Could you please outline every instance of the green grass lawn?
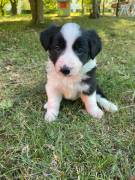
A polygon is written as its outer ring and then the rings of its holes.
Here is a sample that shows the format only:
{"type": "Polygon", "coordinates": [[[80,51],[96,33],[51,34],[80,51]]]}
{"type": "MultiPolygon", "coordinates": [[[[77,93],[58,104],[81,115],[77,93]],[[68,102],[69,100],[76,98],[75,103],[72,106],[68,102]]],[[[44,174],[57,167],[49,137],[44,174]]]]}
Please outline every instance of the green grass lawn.
{"type": "Polygon", "coordinates": [[[0,179],[65,179],[92,180],[127,179],[132,176],[135,176],[135,20],[131,18],[127,19],[111,17],[105,17],[98,20],[92,20],[87,17],[76,17],[64,18],[50,17],[46,18],[45,23],[41,26],[36,27],[29,25],[29,18],[17,17],[16,19],[8,18],[4,18],[0,20],[0,179]],[[119,106],[119,110],[116,114],[106,113],[101,120],[94,119],[86,113],[82,102],[78,100],[74,102],[68,101],[63,101],[62,103],[58,121],[49,124],[44,121],[43,114],[44,116],[43,104],[46,100],[44,85],[46,81],[45,67],[47,60],[47,55],[42,48],[39,41],[39,32],[43,30],[51,21],[60,24],[71,21],[76,22],[85,28],[95,28],[103,40],[103,50],[97,58],[98,65],[97,78],[99,83],[102,87],[109,98],[119,106]]]}

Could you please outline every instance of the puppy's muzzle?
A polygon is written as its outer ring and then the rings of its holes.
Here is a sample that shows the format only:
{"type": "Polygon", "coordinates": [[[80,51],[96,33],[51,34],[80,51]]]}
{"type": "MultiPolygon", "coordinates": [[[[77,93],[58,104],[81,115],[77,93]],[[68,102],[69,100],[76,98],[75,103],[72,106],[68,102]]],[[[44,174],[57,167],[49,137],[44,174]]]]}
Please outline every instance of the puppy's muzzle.
{"type": "Polygon", "coordinates": [[[60,68],[60,72],[64,75],[66,76],[70,74],[71,68],[65,65],[64,66],[60,68]]]}

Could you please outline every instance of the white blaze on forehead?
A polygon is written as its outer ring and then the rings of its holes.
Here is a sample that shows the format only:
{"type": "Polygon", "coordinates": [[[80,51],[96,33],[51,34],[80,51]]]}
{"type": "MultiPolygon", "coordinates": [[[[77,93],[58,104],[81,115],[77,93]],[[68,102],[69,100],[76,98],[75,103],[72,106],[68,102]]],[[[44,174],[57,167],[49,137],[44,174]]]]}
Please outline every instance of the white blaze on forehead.
{"type": "Polygon", "coordinates": [[[67,45],[70,45],[68,44],[72,45],[76,39],[80,36],[81,36],[80,26],[78,24],[74,23],[67,23],[61,28],[61,32],[64,38],[67,42],[67,45]]]}

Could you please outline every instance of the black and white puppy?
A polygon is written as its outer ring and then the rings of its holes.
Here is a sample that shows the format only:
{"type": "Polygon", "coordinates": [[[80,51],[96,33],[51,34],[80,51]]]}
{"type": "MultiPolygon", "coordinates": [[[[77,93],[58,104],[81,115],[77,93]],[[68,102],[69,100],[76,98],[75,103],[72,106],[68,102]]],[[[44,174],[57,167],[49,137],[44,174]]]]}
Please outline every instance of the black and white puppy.
{"type": "Polygon", "coordinates": [[[112,103],[113,102],[108,101],[99,88],[96,82],[96,60],[95,58],[101,50],[102,46],[101,40],[97,34],[94,30],[85,30],[81,29],[79,25],[75,23],[68,23],[60,27],[53,24],[45,31],[41,32],[40,39],[41,43],[45,50],[49,52],[49,56],[47,68],[47,80],[46,89],[48,100],[44,107],[47,109],[45,117],[46,121],[52,121],[56,119],[58,115],[61,101],[63,97],[67,99],[75,100],[80,97],[85,105],[87,112],[93,116],[93,117],[100,118],[103,116],[103,111],[99,108],[97,104],[98,104],[102,107],[107,111],[113,112],[117,111],[117,106],[112,103]]]}

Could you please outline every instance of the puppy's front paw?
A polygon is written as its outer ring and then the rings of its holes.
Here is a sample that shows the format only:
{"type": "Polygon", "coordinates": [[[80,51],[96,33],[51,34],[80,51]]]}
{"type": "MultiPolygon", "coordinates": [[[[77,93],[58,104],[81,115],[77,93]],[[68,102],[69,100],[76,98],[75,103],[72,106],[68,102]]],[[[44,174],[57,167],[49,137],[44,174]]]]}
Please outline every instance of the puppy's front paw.
{"type": "Polygon", "coordinates": [[[45,115],[45,120],[49,122],[55,121],[57,117],[57,115],[55,113],[51,112],[47,112],[45,115]]]}
{"type": "Polygon", "coordinates": [[[92,116],[96,118],[101,119],[104,113],[103,112],[98,106],[97,108],[89,109],[88,111],[92,116]]]}

